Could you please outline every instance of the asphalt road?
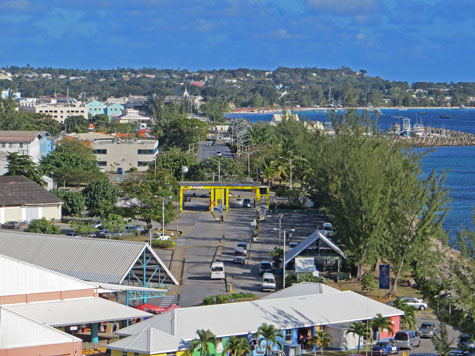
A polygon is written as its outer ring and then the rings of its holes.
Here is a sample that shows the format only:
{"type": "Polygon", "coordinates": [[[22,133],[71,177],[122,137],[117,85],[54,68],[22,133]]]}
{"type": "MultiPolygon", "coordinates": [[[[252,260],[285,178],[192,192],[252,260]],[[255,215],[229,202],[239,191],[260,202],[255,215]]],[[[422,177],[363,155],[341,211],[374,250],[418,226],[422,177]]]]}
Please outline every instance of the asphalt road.
{"type": "Polygon", "coordinates": [[[197,158],[198,162],[202,162],[201,161],[214,156],[217,156],[219,152],[221,152],[221,156],[227,158],[233,158],[233,154],[231,150],[227,145],[217,144],[211,145],[211,142],[200,142],[199,144],[197,158]]]}

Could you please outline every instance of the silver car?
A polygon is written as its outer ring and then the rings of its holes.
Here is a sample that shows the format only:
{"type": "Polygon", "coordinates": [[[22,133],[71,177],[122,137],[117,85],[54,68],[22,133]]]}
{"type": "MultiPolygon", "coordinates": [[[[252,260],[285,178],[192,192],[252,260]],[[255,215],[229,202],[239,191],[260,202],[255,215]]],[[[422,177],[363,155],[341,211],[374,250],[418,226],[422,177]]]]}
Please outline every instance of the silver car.
{"type": "Polygon", "coordinates": [[[395,334],[394,339],[396,345],[401,349],[407,349],[411,350],[413,347],[417,347],[419,346],[421,341],[420,338],[415,331],[411,330],[400,330],[395,334]]]}
{"type": "Polygon", "coordinates": [[[419,310],[424,310],[428,308],[428,304],[421,299],[415,297],[411,297],[410,296],[406,297],[401,297],[397,299],[404,301],[408,306],[411,306],[419,310]]]}
{"type": "Polygon", "coordinates": [[[434,335],[436,331],[436,327],[435,322],[431,321],[427,321],[429,322],[423,322],[419,328],[419,334],[421,338],[432,338],[434,335]]]}

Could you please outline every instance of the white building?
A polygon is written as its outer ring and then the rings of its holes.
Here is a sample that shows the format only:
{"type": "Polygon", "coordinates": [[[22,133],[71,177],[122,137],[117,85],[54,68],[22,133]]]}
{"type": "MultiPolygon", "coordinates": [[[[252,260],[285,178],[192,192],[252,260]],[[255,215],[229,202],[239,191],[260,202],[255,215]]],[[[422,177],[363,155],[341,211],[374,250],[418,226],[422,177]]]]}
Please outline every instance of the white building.
{"type": "Polygon", "coordinates": [[[74,116],[81,116],[88,120],[88,112],[87,108],[83,103],[79,102],[72,101],[61,103],[38,103],[35,101],[25,101],[20,102],[19,109],[23,111],[42,114],[48,115],[58,122],[63,123],[65,119],[74,116]]]}
{"type": "Polygon", "coordinates": [[[139,114],[139,110],[133,109],[126,109],[124,113],[124,114],[118,116],[114,119],[120,123],[134,123],[132,124],[146,123],[151,121],[151,118],[147,116],[143,116],[139,114]]]}

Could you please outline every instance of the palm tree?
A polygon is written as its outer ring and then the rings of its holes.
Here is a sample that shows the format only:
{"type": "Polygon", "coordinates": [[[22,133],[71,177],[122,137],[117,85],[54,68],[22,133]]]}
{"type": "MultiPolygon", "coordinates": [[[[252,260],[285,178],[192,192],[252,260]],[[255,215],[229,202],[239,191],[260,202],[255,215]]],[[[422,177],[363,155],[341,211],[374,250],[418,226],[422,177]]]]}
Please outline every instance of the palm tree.
{"type": "Polygon", "coordinates": [[[332,339],[331,335],[324,331],[318,331],[315,336],[311,337],[310,344],[313,345],[320,346],[321,354],[323,356],[323,352],[324,348],[329,346],[330,344],[331,346],[332,339]]]}
{"type": "Polygon", "coordinates": [[[227,340],[225,350],[227,351],[231,351],[232,355],[235,356],[241,356],[246,352],[250,354],[251,353],[251,349],[248,341],[247,338],[243,337],[237,337],[233,335],[227,340]]]}
{"type": "Polygon", "coordinates": [[[194,351],[199,349],[200,353],[200,356],[206,356],[210,351],[210,343],[216,347],[218,343],[216,337],[210,330],[197,329],[198,339],[191,340],[190,343],[189,352],[192,354],[194,351]]]}
{"type": "Polygon", "coordinates": [[[411,329],[415,328],[416,322],[416,310],[414,307],[407,305],[407,304],[404,300],[398,299],[391,305],[394,307],[404,312],[404,316],[403,314],[400,319],[401,324],[401,328],[406,329],[411,329]]]}
{"type": "Polygon", "coordinates": [[[256,336],[257,339],[262,338],[259,343],[259,347],[260,345],[265,344],[266,351],[265,352],[265,356],[272,350],[272,345],[277,345],[282,351],[283,347],[281,341],[277,340],[278,332],[274,326],[269,324],[263,323],[258,329],[256,336]]]}
{"type": "Polygon", "coordinates": [[[347,335],[349,333],[354,333],[352,334],[358,335],[358,342],[357,351],[359,354],[360,348],[360,341],[361,337],[363,337],[363,341],[364,343],[364,339],[368,337],[369,335],[368,329],[368,325],[366,323],[360,322],[353,322],[346,331],[347,335]]]}
{"type": "Polygon", "coordinates": [[[375,318],[371,320],[371,325],[373,330],[377,330],[375,331],[378,332],[378,337],[377,341],[379,342],[379,331],[381,330],[387,329],[392,336],[393,332],[393,331],[391,327],[392,326],[391,322],[388,318],[384,318],[379,312],[375,318]]]}

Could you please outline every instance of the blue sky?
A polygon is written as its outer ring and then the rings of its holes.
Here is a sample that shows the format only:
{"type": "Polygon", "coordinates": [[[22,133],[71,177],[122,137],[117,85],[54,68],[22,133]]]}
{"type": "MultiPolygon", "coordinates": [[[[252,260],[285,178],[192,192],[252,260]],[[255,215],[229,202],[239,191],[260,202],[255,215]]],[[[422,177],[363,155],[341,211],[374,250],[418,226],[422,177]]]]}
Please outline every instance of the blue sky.
{"type": "Polygon", "coordinates": [[[355,70],[366,69],[370,75],[392,80],[475,81],[475,0],[212,0],[0,0],[0,25],[1,31],[0,66],[23,65],[75,68],[90,68],[143,67],[201,69],[240,68],[274,69],[280,66],[332,68],[348,66],[355,70]]]}

